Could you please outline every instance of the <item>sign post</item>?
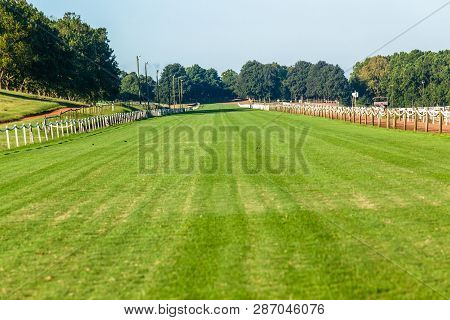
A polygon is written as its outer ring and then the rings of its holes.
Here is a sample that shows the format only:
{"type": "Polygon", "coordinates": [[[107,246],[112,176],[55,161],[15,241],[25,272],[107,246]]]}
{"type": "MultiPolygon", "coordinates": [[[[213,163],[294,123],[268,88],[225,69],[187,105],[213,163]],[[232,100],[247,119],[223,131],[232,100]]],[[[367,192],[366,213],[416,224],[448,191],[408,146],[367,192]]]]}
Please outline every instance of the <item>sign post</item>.
{"type": "Polygon", "coordinates": [[[357,103],[357,98],[359,98],[359,93],[356,91],[355,90],[352,94],[352,108],[356,107],[357,103]]]}

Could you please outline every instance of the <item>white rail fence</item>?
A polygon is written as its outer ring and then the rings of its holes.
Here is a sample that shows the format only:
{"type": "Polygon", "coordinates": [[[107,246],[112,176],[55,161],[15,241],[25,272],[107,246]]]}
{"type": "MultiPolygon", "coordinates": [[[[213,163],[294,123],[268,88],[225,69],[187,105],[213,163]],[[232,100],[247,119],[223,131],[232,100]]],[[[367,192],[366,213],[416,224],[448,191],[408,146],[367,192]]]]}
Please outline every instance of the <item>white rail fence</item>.
{"type": "Polygon", "coordinates": [[[68,119],[50,122],[47,119],[40,123],[16,125],[16,124],[11,127],[6,126],[4,129],[0,129],[0,149],[11,149],[32,144],[45,142],[75,134],[90,132],[100,129],[141,120],[153,117],[160,117],[168,115],[188,112],[198,109],[199,105],[192,107],[172,109],[146,110],[123,113],[116,113],[108,115],[101,115],[78,119],[68,119]]]}
{"type": "Polygon", "coordinates": [[[280,104],[239,104],[240,107],[266,111],[274,111],[328,118],[332,119],[348,121],[361,124],[397,129],[442,133],[445,132],[450,133],[450,107],[414,108],[404,108],[386,109],[378,107],[358,107],[352,108],[333,105],[328,106],[324,105],[282,103],[280,104]]]}

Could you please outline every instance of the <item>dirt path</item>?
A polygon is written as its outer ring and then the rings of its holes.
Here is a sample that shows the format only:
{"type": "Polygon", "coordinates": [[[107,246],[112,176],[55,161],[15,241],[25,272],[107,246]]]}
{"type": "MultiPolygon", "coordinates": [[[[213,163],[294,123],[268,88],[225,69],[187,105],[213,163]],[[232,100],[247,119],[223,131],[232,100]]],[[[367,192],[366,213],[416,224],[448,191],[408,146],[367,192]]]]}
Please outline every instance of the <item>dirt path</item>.
{"type": "Polygon", "coordinates": [[[64,112],[66,112],[72,110],[76,110],[79,108],[69,108],[65,107],[67,108],[63,108],[57,109],[52,111],[39,114],[38,115],[28,116],[16,121],[28,121],[40,118],[46,116],[46,117],[57,116],[64,112]]]}

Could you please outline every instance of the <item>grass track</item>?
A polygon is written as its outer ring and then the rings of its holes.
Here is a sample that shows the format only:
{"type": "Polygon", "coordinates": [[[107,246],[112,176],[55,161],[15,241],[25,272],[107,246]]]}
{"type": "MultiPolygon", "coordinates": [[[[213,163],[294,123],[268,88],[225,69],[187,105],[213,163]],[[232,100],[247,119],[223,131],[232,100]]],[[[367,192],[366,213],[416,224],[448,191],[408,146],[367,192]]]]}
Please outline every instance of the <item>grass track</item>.
{"type": "MultiPolygon", "coordinates": [[[[0,298],[7,299],[280,299],[407,299],[449,298],[450,292],[450,137],[363,127],[338,121],[294,115],[245,110],[223,105],[212,105],[191,114],[172,116],[104,130],[98,134],[77,136],[55,144],[20,149],[16,152],[0,154],[0,298]],[[238,136],[228,137],[220,131],[214,148],[218,153],[219,169],[210,175],[195,169],[191,175],[179,174],[169,163],[167,174],[141,175],[138,168],[138,126],[156,127],[164,144],[164,133],[187,124],[197,132],[203,125],[245,127],[250,125],[311,128],[303,150],[310,174],[302,174],[300,163],[296,174],[267,174],[251,175],[242,173],[242,156],[236,143],[238,136]],[[224,164],[228,148],[232,148],[233,174],[227,174],[224,164]]],[[[179,146],[194,148],[197,160],[205,151],[183,136],[179,146]]],[[[273,155],[287,153],[287,145],[273,143],[273,155]]],[[[252,146],[248,160],[253,158],[257,146],[252,146]]]]}

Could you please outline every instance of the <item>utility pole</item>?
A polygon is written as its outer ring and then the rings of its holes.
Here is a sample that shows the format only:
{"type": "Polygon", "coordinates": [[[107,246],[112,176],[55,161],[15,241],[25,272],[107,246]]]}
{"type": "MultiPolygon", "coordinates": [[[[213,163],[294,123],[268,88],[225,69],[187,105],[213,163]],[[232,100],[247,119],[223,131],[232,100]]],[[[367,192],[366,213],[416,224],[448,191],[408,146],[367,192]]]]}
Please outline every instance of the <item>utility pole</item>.
{"type": "Polygon", "coordinates": [[[157,69],[156,76],[157,93],[157,97],[158,105],[160,104],[160,100],[159,85],[159,69],[157,69]]]}
{"type": "Polygon", "coordinates": [[[179,104],[181,107],[181,80],[182,82],[181,78],[182,77],[178,78],[178,92],[179,104]]]}
{"type": "Polygon", "coordinates": [[[168,98],[169,98],[168,100],[169,108],[171,108],[172,97],[171,96],[171,87],[169,78],[167,82],[168,92],[168,98]]]}
{"type": "Polygon", "coordinates": [[[183,79],[181,79],[181,83],[180,96],[180,104],[183,104],[183,79]]]}
{"type": "Polygon", "coordinates": [[[137,69],[138,85],[139,99],[139,103],[142,104],[141,93],[140,75],[140,65],[139,56],[135,57],[137,58],[137,69]]]}
{"type": "Polygon", "coordinates": [[[147,103],[148,107],[150,104],[150,99],[149,95],[150,93],[149,88],[150,90],[149,86],[148,77],[148,62],[146,62],[145,65],[145,75],[147,91],[147,103]]]}
{"type": "Polygon", "coordinates": [[[173,95],[174,107],[176,107],[176,98],[175,83],[175,75],[173,75],[173,82],[172,80],[173,84],[173,95]]]}

